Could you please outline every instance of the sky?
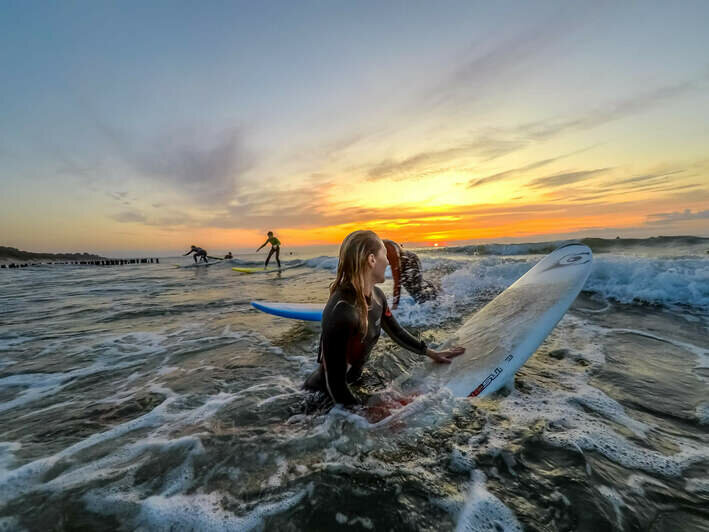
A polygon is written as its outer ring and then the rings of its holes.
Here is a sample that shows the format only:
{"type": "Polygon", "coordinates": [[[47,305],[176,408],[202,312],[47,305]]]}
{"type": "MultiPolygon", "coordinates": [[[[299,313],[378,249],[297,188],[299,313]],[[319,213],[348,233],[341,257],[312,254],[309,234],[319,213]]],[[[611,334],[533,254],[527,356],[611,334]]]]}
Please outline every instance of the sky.
{"type": "Polygon", "coordinates": [[[386,238],[422,245],[493,241],[532,241],[589,236],[634,237],[681,234],[709,235],[709,1],[677,2],[491,2],[463,1],[139,2],[0,0],[0,244],[32,251],[86,251],[111,254],[186,250],[191,243],[213,250],[257,248],[271,229],[287,247],[339,243],[351,230],[369,228],[386,238]]]}

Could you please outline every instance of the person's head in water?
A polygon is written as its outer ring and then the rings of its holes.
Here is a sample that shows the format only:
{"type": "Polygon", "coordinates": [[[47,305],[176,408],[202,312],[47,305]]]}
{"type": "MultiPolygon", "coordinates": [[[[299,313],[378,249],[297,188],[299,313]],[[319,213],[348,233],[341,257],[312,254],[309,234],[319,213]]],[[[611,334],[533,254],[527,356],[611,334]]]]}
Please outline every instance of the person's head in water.
{"type": "Polygon", "coordinates": [[[384,282],[386,268],[388,264],[386,249],[382,241],[373,231],[359,230],[350,234],[344,239],[339,251],[339,260],[336,278],[329,289],[331,293],[341,287],[352,287],[356,295],[355,301],[360,319],[360,327],[362,334],[366,333],[368,325],[367,321],[368,309],[366,298],[369,294],[365,292],[368,286],[370,290],[373,284],[384,282]]]}

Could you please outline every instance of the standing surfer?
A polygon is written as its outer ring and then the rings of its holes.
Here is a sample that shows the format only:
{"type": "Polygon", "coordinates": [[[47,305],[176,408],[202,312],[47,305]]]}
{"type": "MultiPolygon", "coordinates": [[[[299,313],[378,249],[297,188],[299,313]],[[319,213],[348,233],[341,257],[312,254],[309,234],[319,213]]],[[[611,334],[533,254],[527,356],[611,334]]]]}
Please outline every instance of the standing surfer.
{"type": "Polygon", "coordinates": [[[416,254],[410,251],[402,249],[400,245],[390,240],[385,239],[383,242],[386,248],[386,255],[391,268],[394,285],[393,290],[393,302],[392,309],[397,309],[399,302],[401,284],[418,304],[435,298],[438,294],[439,290],[433,283],[423,278],[421,271],[421,264],[420,260],[416,254]]]}
{"type": "Polygon", "coordinates": [[[196,264],[198,261],[198,257],[200,257],[201,261],[205,263],[209,262],[208,261],[207,256],[207,251],[200,247],[192,245],[190,250],[182,256],[186,256],[192,253],[194,253],[193,257],[196,264]]]}
{"type": "Polygon", "coordinates": [[[275,256],[279,270],[281,267],[281,265],[279,257],[280,253],[280,247],[281,243],[278,238],[275,237],[272,231],[267,232],[267,239],[256,251],[260,251],[263,247],[270,243],[271,244],[271,248],[265,262],[264,269],[266,269],[272,256],[275,252],[275,256]]]}
{"type": "Polygon", "coordinates": [[[465,351],[460,347],[439,351],[428,348],[424,342],[415,338],[400,326],[390,311],[383,291],[374,285],[384,282],[386,266],[388,262],[386,246],[373,231],[355,231],[346,237],[341,245],[336,279],[330,287],[330,296],[322,315],[322,330],[318,355],[319,367],[306,379],[305,388],[326,392],[335,403],[350,405],[360,403],[348,386],[360,378],[363,367],[379,337],[382,328],[399,345],[413,352],[428,356],[437,362],[447,364],[465,351]]]}

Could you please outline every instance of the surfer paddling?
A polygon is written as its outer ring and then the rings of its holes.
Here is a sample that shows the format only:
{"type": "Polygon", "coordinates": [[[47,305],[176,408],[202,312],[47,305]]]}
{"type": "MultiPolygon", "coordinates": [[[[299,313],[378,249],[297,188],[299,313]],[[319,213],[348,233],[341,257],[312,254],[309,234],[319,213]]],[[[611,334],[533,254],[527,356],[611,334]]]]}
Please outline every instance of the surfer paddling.
{"type": "Polygon", "coordinates": [[[403,250],[400,245],[390,240],[384,239],[383,242],[386,248],[386,255],[391,268],[394,286],[393,289],[393,302],[392,309],[396,309],[399,303],[401,287],[402,285],[418,304],[436,298],[439,291],[437,287],[431,282],[423,278],[421,271],[421,264],[420,260],[416,254],[407,250],[403,250]]]}
{"type": "Polygon", "coordinates": [[[309,389],[327,393],[335,403],[351,405],[360,403],[348,386],[359,379],[371,351],[378,339],[382,328],[399,345],[415,353],[427,356],[439,363],[448,364],[465,350],[461,347],[440,351],[431,349],[400,326],[390,311],[383,291],[374,285],[384,282],[386,267],[388,263],[386,246],[373,231],[355,231],[346,237],[341,245],[336,279],[330,287],[330,296],[322,315],[322,329],[318,356],[319,366],[307,379],[304,386],[309,389]]]}
{"type": "Polygon", "coordinates": [[[266,269],[272,256],[275,255],[279,270],[281,267],[281,265],[279,257],[280,253],[280,247],[281,243],[278,238],[275,237],[272,231],[267,232],[267,239],[256,251],[260,251],[263,247],[270,243],[271,244],[271,248],[265,262],[264,269],[266,269]]]}
{"type": "Polygon", "coordinates": [[[192,245],[190,250],[182,256],[186,256],[192,253],[194,253],[193,257],[196,264],[198,261],[198,256],[202,262],[207,263],[208,261],[207,255],[207,251],[199,247],[192,245]]]}

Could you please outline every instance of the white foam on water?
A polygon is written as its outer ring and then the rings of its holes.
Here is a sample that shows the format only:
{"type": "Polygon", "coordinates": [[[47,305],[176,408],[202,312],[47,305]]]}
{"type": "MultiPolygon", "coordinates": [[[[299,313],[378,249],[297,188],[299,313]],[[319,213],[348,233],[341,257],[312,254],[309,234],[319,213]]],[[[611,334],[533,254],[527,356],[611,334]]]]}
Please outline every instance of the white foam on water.
{"type": "Polygon", "coordinates": [[[616,521],[616,526],[618,530],[623,530],[622,517],[622,508],[626,506],[621,495],[614,489],[608,486],[602,486],[597,487],[598,492],[611,504],[614,510],[616,521]]]}
{"type": "Polygon", "coordinates": [[[629,487],[631,492],[637,495],[645,496],[645,485],[652,485],[658,487],[663,490],[667,490],[668,489],[667,485],[656,479],[643,474],[632,474],[626,479],[625,484],[629,487]]]}
{"type": "Polygon", "coordinates": [[[235,507],[239,504],[228,494],[217,492],[206,494],[201,493],[186,495],[182,494],[169,496],[155,495],[142,500],[133,493],[124,494],[119,492],[93,493],[85,498],[91,511],[107,515],[114,515],[125,518],[122,513],[131,510],[138,513],[131,522],[134,529],[171,532],[177,530],[196,530],[208,532],[262,530],[266,518],[284,512],[300,503],[309,491],[309,487],[298,492],[290,493],[275,501],[265,502],[251,509],[245,515],[239,516],[223,507],[225,502],[235,507]]]}
{"type": "Polygon", "coordinates": [[[522,532],[522,528],[513,511],[498,498],[488,491],[485,486],[486,477],[481,471],[477,470],[472,473],[473,482],[464,506],[458,518],[456,526],[456,532],[522,532]]]}
{"type": "Polygon", "coordinates": [[[643,302],[668,305],[677,304],[705,307],[709,306],[709,260],[702,258],[656,258],[605,255],[595,258],[592,271],[584,289],[598,292],[607,297],[623,303],[643,302]]]}
{"type": "Polygon", "coordinates": [[[0,504],[4,503],[26,493],[47,488],[65,489],[69,485],[85,483],[88,478],[111,476],[115,468],[126,467],[130,469],[132,462],[148,448],[192,446],[195,452],[201,452],[201,444],[195,436],[164,441],[166,436],[178,429],[189,426],[195,426],[212,417],[222,408],[242,395],[222,393],[208,397],[201,406],[188,410],[181,410],[176,408],[181,398],[169,390],[154,384],[148,389],[153,392],[165,394],[167,398],[150,412],[100,433],[94,434],[72,445],[53,455],[38,459],[11,470],[0,471],[0,504]],[[51,482],[45,482],[44,477],[48,471],[62,460],[75,457],[80,453],[95,446],[119,438],[136,430],[154,429],[148,436],[132,444],[125,445],[113,451],[109,455],[67,470],[51,482]]]}
{"type": "Polygon", "coordinates": [[[702,403],[697,406],[696,411],[696,415],[699,422],[704,425],[709,424],[709,403],[702,403]]]}
{"type": "Polygon", "coordinates": [[[14,458],[13,453],[17,452],[22,447],[20,443],[16,442],[0,442],[0,474],[7,472],[9,467],[14,463],[14,458]]]}
{"type": "Polygon", "coordinates": [[[620,430],[629,430],[641,440],[654,428],[628,415],[620,404],[588,383],[593,368],[603,363],[603,357],[595,352],[599,349],[593,341],[600,328],[589,325],[585,327],[579,318],[567,316],[570,326],[559,326],[551,343],[569,348],[571,354],[581,353],[582,358],[592,361],[591,367],[584,370],[560,363],[555,366],[556,382],[559,388],[535,384],[534,380],[527,380],[524,393],[514,390],[510,395],[487,403],[491,409],[507,418],[509,423],[486,424],[480,434],[470,439],[471,450],[480,453],[497,453],[514,443],[516,433],[540,422],[544,423],[543,437],[548,443],[580,453],[595,452],[624,467],[665,477],[679,477],[686,468],[709,457],[709,449],[688,438],[673,436],[673,442],[680,451],[674,454],[667,455],[631,442],[608,422],[614,421],[620,430]]]}
{"type": "Polygon", "coordinates": [[[97,362],[87,367],[62,373],[39,373],[11,375],[0,379],[0,389],[12,387],[23,387],[24,389],[13,399],[0,403],[0,413],[25,405],[55,394],[61,390],[75,379],[94,375],[109,370],[121,369],[133,366],[136,362],[127,362],[108,366],[101,362],[97,362]]]}
{"type": "Polygon", "coordinates": [[[327,256],[320,256],[315,258],[307,259],[304,263],[305,266],[315,269],[320,269],[327,270],[335,272],[337,270],[338,262],[339,262],[337,257],[327,256]]]}
{"type": "Polygon", "coordinates": [[[354,517],[350,518],[346,515],[339,512],[337,512],[335,516],[336,522],[340,525],[347,525],[352,526],[359,525],[368,530],[374,530],[374,525],[371,519],[364,517],[354,517]]]}
{"type": "Polygon", "coordinates": [[[280,456],[276,458],[277,470],[274,474],[269,477],[266,484],[268,488],[275,488],[281,486],[286,479],[288,468],[288,463],[284,457],[280,456]]]}

